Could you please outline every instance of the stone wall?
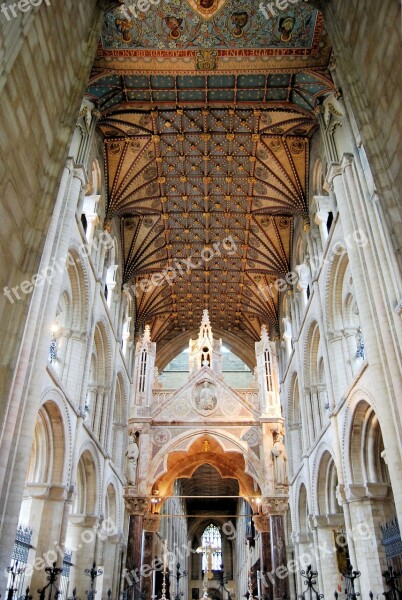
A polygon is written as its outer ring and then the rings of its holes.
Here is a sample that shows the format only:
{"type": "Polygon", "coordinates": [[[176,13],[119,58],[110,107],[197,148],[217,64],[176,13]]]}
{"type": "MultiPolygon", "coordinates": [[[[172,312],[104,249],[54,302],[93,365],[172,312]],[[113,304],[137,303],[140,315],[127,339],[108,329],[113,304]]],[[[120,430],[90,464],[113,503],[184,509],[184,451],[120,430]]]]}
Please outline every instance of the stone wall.
{"type": "Polygon", "coordinates": [[[381,2],[374,0],[328,0],[324,6],[327,27],[333,43],[335,57],[338,69],[339,82],[347,101],[351,104],[359,132],[370,163],[373,168],[377,188],[382,196],[385,217],[392,233],[394,244],[400,264],[402,260],[401,252],[402,244],[402,217],[399,200],[399,193],[402,183],[402,158],[401,154],[402,132],[401,105],[402,83],[400,64],[402,49],[401,39],[402,35],[401,4],[398,0],[385,0],[381,2]]]}
{"type": "MultiPolygon", "coordinates": [[[[1,14],[0,23],[0,183],[2,192],[0,196],[1,215],[0,230],[0,287],[14,288],[37,273],[44,258],[44,247],[69,146],[94,57],[102,22],[103,8],[97,0],[64,0],[43,5],[8,21],[1,14]]],[[[0,371],[0,415],[2,427],[0,441],[0,511],[2,528],[7,520],[3,514],[14,493],[9,484],[12,479],[18,436],[25,410],[22,399],[29,383],[30,369],[38,340],[38,331],[45,306],[41,295],[45,293],[44,287],[35,294],[19,294],[21,299],[11,302],[4,294],[0,294],[0,327],[2,343],[0,371]],[[20,365],[18,377],[15,368],[18,360],[20,365]]]]}

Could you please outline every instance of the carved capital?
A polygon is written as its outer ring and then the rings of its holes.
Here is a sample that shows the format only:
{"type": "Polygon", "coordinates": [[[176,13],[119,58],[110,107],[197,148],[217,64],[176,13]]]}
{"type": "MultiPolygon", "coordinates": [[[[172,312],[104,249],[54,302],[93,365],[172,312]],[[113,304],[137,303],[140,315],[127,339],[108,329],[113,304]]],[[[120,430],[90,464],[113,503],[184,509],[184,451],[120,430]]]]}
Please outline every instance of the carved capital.
{"type": "Polygon", "coordinates": [[[354,159],[354,155],[349,153],[344,153],[341,160],[341,167],[342,171],[345,171],[345,169],[353,165],[354,159]]]}
{"type": "Polygon", "coordinates": [[[253,517],[253,521],[257,532],[262,533],[268,533],[270,530],[269,521],[269,517],[264,515],[254,515],[253,517]]]}
{"type": "Polygon", "coordinates": [[[151,506],[151,502],[149,498],[145,497],[139,497],[135,496],[135,489],[131,488],[126,488],[124,498],[126,508],[127,512],[131,515],[142,516],[149,511],[151,506]]]}
{"type": "Polygon", "coordinates": [[[331,162],[329,166],[326,178],[326,180],[331,187],[333,186],[333,182],[335,178],[342,175],[342,169],[340,164],[336,162],[331,162]]]}
{"type": "Polygon", "coordinates": [[[280,497],[269,497],[263,498],[262,503],[262,509],[263,515],[270,516],[277,516],[286,514],[288,507],[288,497],[286,496],[280,497]]]}
{"type": "Polygon", "coordinates": [[[143,523],[143,530],[149,532],[155,533],[158,531],[160,524],[161,517],[157,514],[148,514],[144,516],[143,523]]]}

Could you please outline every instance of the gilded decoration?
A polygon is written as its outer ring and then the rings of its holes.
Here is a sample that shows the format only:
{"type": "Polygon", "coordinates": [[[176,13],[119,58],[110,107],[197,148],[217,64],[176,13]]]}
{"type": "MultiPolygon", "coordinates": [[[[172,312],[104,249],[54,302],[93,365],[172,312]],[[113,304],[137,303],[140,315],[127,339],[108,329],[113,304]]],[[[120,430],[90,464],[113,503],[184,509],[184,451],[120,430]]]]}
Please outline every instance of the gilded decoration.
{"type": "Polygon", "coordinates": [[[137,11],[135,15],[129,10],[133,0],[126,0],[106,13],[103,31],[97,55],[96,69],[109,68],[123,69],[136,67],[137,72],[152,72],[175,69],[185,73],[193,72],[196,67],[195,55],[202,49],[217,52],[219,59],[219,70],[230,73],[278,68],[279,58],[282,66],[292,69],[304,68],[308,65],[316,67],[327,66],[330,56],[330,49],[321,13],[310,5],[303,2],[293,4],[273,18],[267,19],[254,0],[180,0],[156,3],[145,12],[137,11]]]}
{"type": "Polygon", "coordinates": [[[226,4],[228,0],[187,0],[188,3],[192,8],[195,12],[205,19],[210,19],[214,17],[219,10],[226,4]]]}
{"type": "Polygon", "coordinates": [[[196,52],[196,69],[202,71],[213,71],[217,69],[218,63],[218,52],[215,50],[205,49],[201,49],[196,52]]]}
{"type": "MultiPolygon", "coordinates": [[[[137,324],[150,324],[153,338],[162,348],[184,330],[195,330],[206,307],[219,330],[230,332],[249,346],[251,340],[258,341],[262,322],[277,330],[279,289],[275,284],[288,274],[293,232],[293,216],[307,217],[309,142],[317,127],[316,107],[334,88],[328,69],[331,52],[321,13],[305,2],[293,4],[279,15],[267,20],[253,0],[183,0],[155,3],[142,15],[127,14],[131,0],[125,0],[126,7],[116,6],[107,12],[87,95],[102,115],[97,124],[105,144],[105,165],[108,200],[106,220],[119,218],[121,223],[124,283],[131,288],[136,305],[137,324]]],[[[173,407],[176,418],[186,415],[191,397],[182,399],[173,407]]],[[[236,408],[222,398],[222,412],[229,415],[236,408]]]]}
{"type": "MultiPolygon", "coordinates": [[[[273,282],[287,274],[293,227],[291,216],[305,213],[307,209],[306,191],[309,148],[308,139],[315,129],[315,120],[296,111],[239,109],[185,109],[153,110],[151,114],[140,111],[119,111],[100,120],[99,127],[104,136],[108,187],[108,217],[121,216],[124,258],[124,282],[131,286],[137,303],[138,318],[151,324],[153,339],[159,343],[172,339],[185,326],[189,331],[199,324],[206,305],[219,329],[229,329],[241,337],[258,340],[262,321],[276,325],[278,291],[273,282]],[[225,291],[225,304],[221,302],[225,291]]],[[[181,413],[185,408],[180,405],[175,409],[181,413]]]]}

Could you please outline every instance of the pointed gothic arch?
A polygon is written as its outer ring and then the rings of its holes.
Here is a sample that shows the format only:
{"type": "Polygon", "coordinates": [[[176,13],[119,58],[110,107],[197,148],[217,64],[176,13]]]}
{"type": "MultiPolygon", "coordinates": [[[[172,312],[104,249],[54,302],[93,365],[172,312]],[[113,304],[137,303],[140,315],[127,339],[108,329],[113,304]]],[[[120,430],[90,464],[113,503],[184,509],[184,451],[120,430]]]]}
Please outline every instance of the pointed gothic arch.
{"type": "Polygon", "coordinates": [[[261,466],[256,456],[250,465],[250,453],[247,453],[247,447],[244,443],[230,435],[216,430],[211,431],[205,430],[188,432],[168,442],[157,454],[152,461],[148,481],[148,487],[150,491],[157,485],[161,497],[168,495],[173,488],[174,481],[182,477],[190,477],[199,466],[207,463],[214,467],[222,477],[238,479],[240,487],[240,494],[246,498],[252,498],[258,494],[264,480],[261,466]],[[209,449],[205,450],[206,446],[206,441],[209,449]]]}

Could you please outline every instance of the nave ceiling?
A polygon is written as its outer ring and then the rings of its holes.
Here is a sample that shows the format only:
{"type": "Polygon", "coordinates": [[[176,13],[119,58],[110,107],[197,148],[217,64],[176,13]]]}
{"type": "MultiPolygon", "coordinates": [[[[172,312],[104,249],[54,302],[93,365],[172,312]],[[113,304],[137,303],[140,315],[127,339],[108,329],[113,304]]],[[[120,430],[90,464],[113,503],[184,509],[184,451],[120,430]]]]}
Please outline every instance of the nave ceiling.
{"type": "Polygon", "coordinates": [[[216,328],[236,335],[248,346],[258,339],[262,322],[276,330],[278,322],[278,293],[272,283],[287,274],[292,244],[294,216],[308,216],[308,177],[310,140],[317,127],[315,116],[317,101],[334,89],[328,71],[330,48],[320,12],[303,2],[267,21],[254,2],[233,0],[202,3],[211,7],[202,9],[200,0],[178,0],[174,3],[160,2],[139,18],[128,19],[118,5],[107,14],[87,94],[100,112],[99,129],[103,137],[108,198],[107,219],[120,218],[125,282],[134,286],[137,326],[151,324],[152,336],[161,348],[182,332],[195,330],[206,307],[216,328]]]}

